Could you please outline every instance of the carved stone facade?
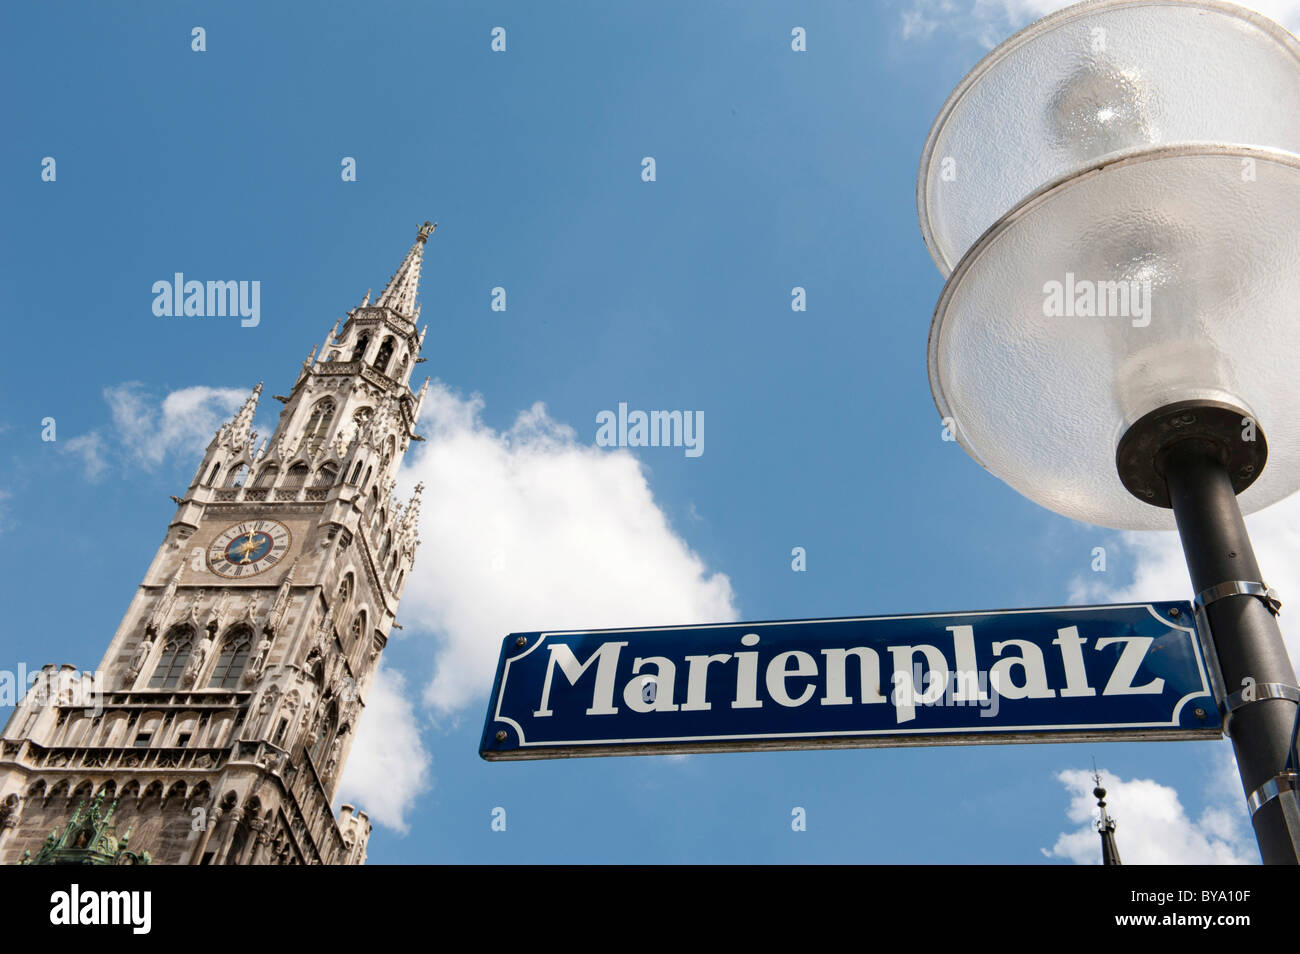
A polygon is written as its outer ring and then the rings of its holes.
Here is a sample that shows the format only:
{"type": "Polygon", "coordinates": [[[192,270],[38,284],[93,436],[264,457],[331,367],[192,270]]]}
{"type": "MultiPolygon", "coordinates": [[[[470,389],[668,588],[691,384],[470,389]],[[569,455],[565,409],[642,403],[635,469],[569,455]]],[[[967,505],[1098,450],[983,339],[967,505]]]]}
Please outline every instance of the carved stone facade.
{"type": "Polygon", "coordinates": [[[434,228],[427,222],[395,275],[373,305],[368,295],[304,362],[271,437],[258,448],[251,427],[263,386],[259,384],[239,413],[215,435],[93,680],[68,666],[45,666],[0,735],[0,864],[36,856],[48,838],[101,792],[114,805],[113,822],[153,864],[361,864],[371,827],[366,814],[344,804],[336,817],[330,806],[418,547],[419,488],[403,506],[391,496],[397,469],[412,440],[428,381],[417,396],[408,385],[423,341],[416,298],[425,243],[434,228]]]}

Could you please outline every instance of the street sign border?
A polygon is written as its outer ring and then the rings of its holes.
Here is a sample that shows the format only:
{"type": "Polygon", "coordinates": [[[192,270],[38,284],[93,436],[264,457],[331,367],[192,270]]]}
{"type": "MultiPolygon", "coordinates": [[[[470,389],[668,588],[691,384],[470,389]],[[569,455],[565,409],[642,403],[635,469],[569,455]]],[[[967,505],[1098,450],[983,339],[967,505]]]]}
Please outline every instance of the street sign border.
{"type": "Polygon", "coordinates": [[[728,622],[606,629],[551,630],[509,634],[504,640],[495,673],[487,720],[480,746],[480,756],[487,761],[518,761],[586,757],[825,749],[927,747],[962,744],[1027,744],[1135,741],[1198,741],[1223,738],[1223,726],[1217,712],[1220,702],[1211,679],[1207,645],[1189,601],[1161,601],[846,617],[728,622]],[[512,664],[531,654],[550,636],[607,635],[798,624],[940,618],[962,616],[1006,616],[1020,614],[1142,608],[1167,627],[1190,633],[1202,690],[1190,692],[1178,700],[1169,721],[1153,723],[1042,726],[1021,730],[1008,730],[1005,726],[971,727],[941,733],[922,728],[735,735],[551,742],[527,742],[520,724],[501,714],[502,688],[512,664]],[[1202,729],[1181,727],[1178,720],[1187,701],[1207,696],[1215,703],[1215,724],[1202,729]],[[487,747],[495,725],[510,725],[519,741],[510,749],[498,750],[487,747]],[[1156,602],[1178,607],[1190,626],[1177,623],[1155,609],[1156,602]],[[521,636],[529,637],[528,645],[516,655],[506,656],[512,643],[521,636]]]}

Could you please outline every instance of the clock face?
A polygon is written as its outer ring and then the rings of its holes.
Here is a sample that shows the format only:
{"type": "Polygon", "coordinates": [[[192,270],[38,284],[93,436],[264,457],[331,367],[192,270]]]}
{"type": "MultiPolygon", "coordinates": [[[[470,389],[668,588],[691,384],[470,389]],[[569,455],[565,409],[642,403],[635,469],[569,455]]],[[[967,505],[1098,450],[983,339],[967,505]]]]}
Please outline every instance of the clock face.
{"type": "Polygon", "coordinates": [[[255,519],[231,526],[215,538],[208,551],[208,564],[211,571],[219,576],[238,579],[254,576],[278,564],[284,557],[290,545],[291,535],[287,527],[275,520],[255,519]]]}

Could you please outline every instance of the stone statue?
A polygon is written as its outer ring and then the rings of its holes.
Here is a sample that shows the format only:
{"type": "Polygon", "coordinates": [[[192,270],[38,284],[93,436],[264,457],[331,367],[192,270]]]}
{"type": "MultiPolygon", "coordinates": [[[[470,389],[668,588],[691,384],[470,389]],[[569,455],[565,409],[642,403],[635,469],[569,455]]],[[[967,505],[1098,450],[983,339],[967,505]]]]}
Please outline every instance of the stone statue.
{"type": "Polygon", "coordinates": [[[139,644],[128,669],[128,675],[133,678],[141,671],[153,650],[154,644],[150,639],[146,638],[139,644]]]}
{"type": "Polygon", "coordinates": [[[193,683],[202,669],[204,663],[212,647],[212,640],[206,634],[198,643],[192,652],[183,674],[184,681],[188,685],[193,683]]]}
{"type": "Polygon", "coordinates": [[[245,681],[250,682],[258,678],[262,674],[272,646],[272,640],[264,635],[258,645],[253,659],[245,675],[245,681]]]}
{"type": "Polygon", "coordinates": [[[326,776],[332,776],[334,773],[339,761],[343,742],[342,738],[336,738],[332,744],[325,772],[326,776]]]}
{"type": "Polygon", "coordinates": [[[258,705],[257,712],[258,719],[265,716],[275,701],[275,696],[274,685],[261,695],[258,705]]]}

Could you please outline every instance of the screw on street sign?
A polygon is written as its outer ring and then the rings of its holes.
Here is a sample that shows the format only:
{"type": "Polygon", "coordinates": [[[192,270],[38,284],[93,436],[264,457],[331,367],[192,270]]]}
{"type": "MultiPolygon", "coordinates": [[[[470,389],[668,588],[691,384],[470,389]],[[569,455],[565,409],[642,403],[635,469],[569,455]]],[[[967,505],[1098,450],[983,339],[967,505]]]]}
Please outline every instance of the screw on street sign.
{"type": "Polygon", "coordinates": [[[604,630],[512,634],[503,642],[480,751],[485,760],[503,760],[691,752],[994,743],[1215,738],[1223,732],[1191,606],[1186,601],[1143,604],[604,630]]]}

